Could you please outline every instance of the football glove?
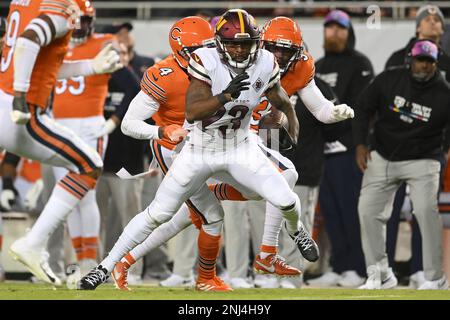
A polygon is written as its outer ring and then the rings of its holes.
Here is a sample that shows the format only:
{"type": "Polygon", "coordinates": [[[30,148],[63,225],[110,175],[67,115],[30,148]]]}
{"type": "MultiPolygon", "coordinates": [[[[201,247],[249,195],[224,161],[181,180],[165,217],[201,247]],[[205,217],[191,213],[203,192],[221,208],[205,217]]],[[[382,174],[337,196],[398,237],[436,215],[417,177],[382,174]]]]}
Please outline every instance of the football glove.
{"type": "Polygon", "coordinates": [[[231,80],[231,81],[226,88],[221,92],[225,94],[229,93],[233,99],[237,99],[242,91],[248,90],[249,88],[250,82],[244,82],[244,80],[248,80],[249,76],[246,72],[243,72],[231,80]]]}
{"type": "Polygon", "coordinates": [[[91,65],[95,74],[112,73],[120,69],[124,66],[120,62],[120,57],[117,51],[113,49],[113,45],[110,43],[99,52],[95,58],[91,60],[91,65]]]}
{"type": "Polygon", "coordinates": [[[334,119],[336,122],[345,120],[349,118],[354,118],[354,111],[352,108],[345,104],[339,104],[341,105],[336,105],[332,107],[332,115],[334,119]]]}
{"type": "Polygon", "coordinates": [[[3,183],[3,189],[0,194],[0,210],[3,211],[8,212],[6,211],[11,211],[12,207],[16,202],[16,198],[18,194],[18,192],[14,186],[13,183],[13,178],[7,177],[3,177],[2,181],[3,183]]]}

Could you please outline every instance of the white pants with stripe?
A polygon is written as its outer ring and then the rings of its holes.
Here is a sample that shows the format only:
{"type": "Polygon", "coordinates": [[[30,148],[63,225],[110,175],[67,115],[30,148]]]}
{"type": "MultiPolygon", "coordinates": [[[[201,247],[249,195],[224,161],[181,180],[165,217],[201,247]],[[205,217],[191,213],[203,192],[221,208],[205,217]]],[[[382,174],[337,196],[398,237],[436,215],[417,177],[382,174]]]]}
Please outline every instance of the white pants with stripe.
{"type": "Polygon", "coordinates": [[[103,165],[102,159],[95,149],[91,147],[72,131],[62,126],[46,114],[33,113],[32,119],[25,125],[19,125],[14,123],[11,119],[10,114],[12,110],[12,106],[13,96],[8,94],[0,90],[0,147],[5,149],[10,152],[29,159],[36,160],[54,166],[67,168],[70,171],[77,173],[89,172],[97,168],[101,168],[103,165]]]}
{"type": "Polygon", "coordinates": [[[178,210],[185,201],[195,195],[202,194],[202,201],[207,202],[210,210],[206,210],[202,211],[204,222],[211,223],[223,219],[223,211],[218,201],[205,183],[210,177],[224,177],[229,176],[245,189],[267,200],[277,208],[288,208],[298,202],[298,197],[291,189],[286,181],[258,145],[256,139],[249,138],[231,150],[222,151],[201,149],[187,143],[174,160],[172,165],[162,182],[156,194],[155,199],[147,209],[149,224],[160,224],[169,220],[178,210]],[[219,210],[211,210],[219,208],[219,210]]]}

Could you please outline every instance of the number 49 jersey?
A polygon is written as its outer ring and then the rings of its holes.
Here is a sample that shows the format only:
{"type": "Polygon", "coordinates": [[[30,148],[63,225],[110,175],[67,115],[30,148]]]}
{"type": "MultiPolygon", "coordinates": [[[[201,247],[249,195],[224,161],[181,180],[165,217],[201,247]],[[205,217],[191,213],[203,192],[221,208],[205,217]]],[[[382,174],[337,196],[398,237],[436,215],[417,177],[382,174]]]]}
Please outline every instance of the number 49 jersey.
{"type": "MultiPolygon", "coordinates": [[[[232,140],[232,145],[240,144],[248,135],[250,122],[253,110],[259,105],[261,98],[267,90],[277,83],[280,79],[280,74],[278,65],[273,54],[261,48],[255,62],[248,68],[245,71],[249,76],[248,82],[250,82],[249,89],[241,92],[237,99],[227,103],[222,107],[211,117],[202,121],[196,121],[194,124],[194,129],[190,136],[193,144],[210,145],[213,147],[220,147],[226,144],[229,145],[226,140],[232,140]]],[[[223,91],[237,74],[221,61],[219,54],[215,48],[200,48],[195,51],[189,63],[188,71],[191,76],[206,83],[211,86],[212,94],[217,95],[223,91]]]]}
{"type": "MultiPolygon", "coordinates": [[[[5,36],[5,41],[0,63],[0,89],[9,94],[13,95],[14,67],[14,50],[17,39],[24,31],[30,21],[42,14],[48,14],[62,16],[69,23],[73,23],[79,10],[76,0],[13,0],[10,4],[9,14],[7,20],[8,27],[5,36]]],[[[45,109],[52,90],[56,82],[57,74],[63,61],[72,32],[70,31],[65,35],[54,40],[48,45],[41,48],[37,57],[30,80],[30,87],[27,94],[27,102],[45,109]]]]}

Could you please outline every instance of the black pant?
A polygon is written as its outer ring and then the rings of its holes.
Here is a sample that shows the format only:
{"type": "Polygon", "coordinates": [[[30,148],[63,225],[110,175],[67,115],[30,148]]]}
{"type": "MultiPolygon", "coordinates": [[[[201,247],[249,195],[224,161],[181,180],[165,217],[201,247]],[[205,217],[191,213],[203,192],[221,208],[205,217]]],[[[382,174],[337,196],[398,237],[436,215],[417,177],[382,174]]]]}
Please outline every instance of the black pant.
{"type": "Polygon", "coordinates": [[[362,174],[356,165],[355,156],[354,152],[347,152],[334,155],[328,156],[325,162],[324,174],[320,189],[319,197],[320,209],[325,221],[325,227],[331,243],[331,252],[330,263],[334,272],[339,273],[349,270],[355,270],[360,276],[366,276],[365,265],[361,242],[360,228],[357,207],[361,184],[362,174]]]}

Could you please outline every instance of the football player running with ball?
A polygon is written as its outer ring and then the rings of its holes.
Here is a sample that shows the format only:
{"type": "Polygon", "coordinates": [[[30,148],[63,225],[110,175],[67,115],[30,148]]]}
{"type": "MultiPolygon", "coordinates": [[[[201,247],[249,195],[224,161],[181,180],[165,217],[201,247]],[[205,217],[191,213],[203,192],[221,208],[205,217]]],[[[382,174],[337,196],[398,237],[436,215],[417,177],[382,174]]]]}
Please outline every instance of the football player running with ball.
{"type": "MultiPolygon", "coordinates": [[[[269,101],[285,113],[290,123],[289,132],[295,144],[298,133],[298,122],[288,97],[280,85],[278,65],[273,55],[265,50],[259,49],[260,34],[258,28],[251,17],[244,10],[230,10],[222,16],[217,25],[216,30],[217,49],[209,48],[198,49],[192,56],[188,69],[192,79],[186,97],[186,119],[193,124],[185,146],[175,160],[162,183],[152,204],[143,212],[135,217],[125,229],[121,237],[107,259],[80,282],[80,289],[93,289],[106,279],[106,274],[112,269],[111,265],[154,230],[159,225],[172,217],[184,201],[205,185],[205,181],[212,176],[224,181],[230,181],[246,194],[256,194],[262,196],[279,209],[287,221],[288,230],[293,234],[298,233],[297,224],[300,207],[299,200],[286,181],[259,147],[256,139],[249,129],[252,111],[259,103],[264,92],[269,101]]],[[[223,217],[204,212],[199,240],[200,265],[214,267],[217,254],[223,217]],[[207,254],[207,258],[201,256],[202,248],[207,254]]],[[[260,264],[267,266],[266,272],[275,273],[281,269],[285,272],[292,271],[293,275],[300,275],[299,270],[287,266],[279,256],[269,248],[266,257],[258,256],[260,264]]],[[[197,288],[201,289],[201,283],[197,282],[197,288]]],[[[275,232],[272,236],[275,238],[279,235],[275,232]]],[[[205,287],[211,284],[205,283],[205,287]]]]}

